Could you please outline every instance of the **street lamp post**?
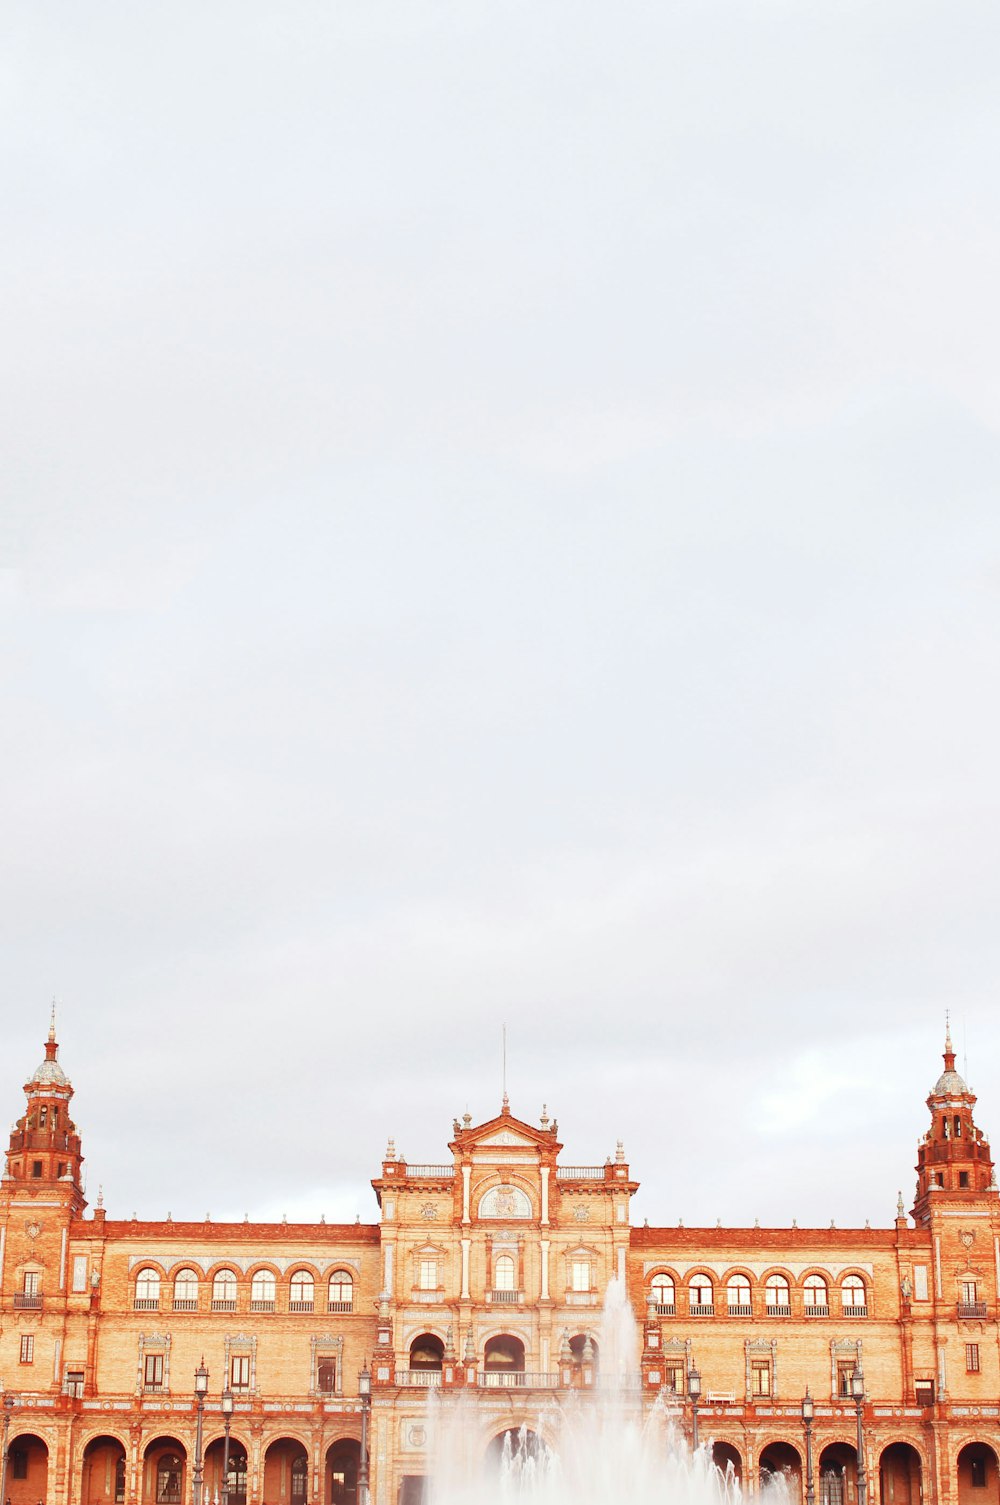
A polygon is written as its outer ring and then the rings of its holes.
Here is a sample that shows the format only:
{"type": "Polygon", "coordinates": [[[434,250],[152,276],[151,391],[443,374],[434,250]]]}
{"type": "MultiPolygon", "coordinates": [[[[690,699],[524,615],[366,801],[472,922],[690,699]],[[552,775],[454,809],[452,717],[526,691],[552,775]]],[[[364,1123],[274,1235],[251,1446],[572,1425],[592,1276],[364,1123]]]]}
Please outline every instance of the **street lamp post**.
{"type": "Polygon", "coordinates": [[[805,1430],[806,1458],[806,1505],[814,1505],[814,1487],[812,1441],[812,1426],[814,1415],[814,1402],[807,1387],[801,1403],[801,1413],[805,1430]]]}
{"type": "Polygon", "coordinates": [[[202,1505],[203,1475],[203,1456],[202,1447],[204,1402],[208,1387],[209,1374],[203,1359],[195,1372],[194,1387],[197,1417],[193,1481],[193,1505],[202,1505]]]}
{"type": "Polygon", "coordinates": [[[864,1396],[864,1375],[859,1363],[853,1371],[851,1379],[851,1392],[855,1403],[857,1430],[857,1477],[859,1505],[867,1505],[867,1473],[865,1463],[862,1415],[864,1396]]]}
{"type": "Polygon", "coordinates": [[[229,1489],[229,1462],[231,1421],[234,1409],[234,1397],[232,1391],[228,1387],[223,1390],[221,1397],[221,1406],[224,1422],[224,1438],[223,1471],[221,1491],[222,1505],[228,1505],[229,1489]]]}
{"type": "Polygon", "coordinates": [[[358,1488],[358,1505],[368,1505],[369,1496],[368,1429],[368,1416],[371,1399],[371,1375],[366,1362],[358,1377],[358,1388],[362,1409],[361,1446],[358,1488]]]}
{"type": "Polygon", "coordinates": [[[688,1392],[692,1405],[692,1447],[695,1451],[699,1445],[698,1420],[698,1402],[701,1392],[701,1374],[693,1367],[688,1370],[688,1392]]]}
{"type": "Polygon", "coordinates": [[[3,1396],[2,1454],[2,1464],[0,1464],[0,1505],[6,1500],[6,1489],[9,1453],[9,1432],[11,1416],[15,1403],[15,1396],[5,1392],[3,1396]]]}

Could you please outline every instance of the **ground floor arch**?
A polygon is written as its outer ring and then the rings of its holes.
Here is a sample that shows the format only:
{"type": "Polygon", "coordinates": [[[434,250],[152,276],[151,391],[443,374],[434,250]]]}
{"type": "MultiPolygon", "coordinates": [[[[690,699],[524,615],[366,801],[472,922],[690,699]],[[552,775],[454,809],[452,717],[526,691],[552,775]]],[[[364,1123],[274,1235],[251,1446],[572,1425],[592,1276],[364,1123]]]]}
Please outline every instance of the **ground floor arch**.
{"type": "Polygon", "coordinates": [[[309,1485],[309,1457],[307,1448],[298,1438],[282,1437],[272,1440],[266,1447],[263,1460],[262,1499],[272,1505],[303,1505],[312,1497],[309,1485]]]}
{"type": "Polygon", "coordinates": [[[797,1447],[783,1440],[777,1440],[769,1443],[761,1449],[758,1460],[758,1473],[761,1486],[765,1485],[773,1476],[781,1476],[785,1482],[789,1499],[793,1505],[802,1497],[802,1459],[797,1447]]]}
{"type": "Polygon", "coordinates": [[[360,1470],[360,1441],[352,1438],[343,1438],[331,1444],[327,1450],[326,1459],[324,1500],[329,1505],[358,1505],[358,1478],[360,1470]]]}
{"type": "Polygon", "coordinates": [[[715,1465],[724,1476],[732,1476],[736,1481],[741,1482],[743,1477],[743,1460],[740,1452],[732,1443],[717,1441],[712,1443],[712,1460],[715,1465]]]}
{"type": "Polygon", "coordinates": [[[997,1454],[991,1445],[982,1441],[971,1441],[962,1447],[957,1458],[956,1476],[957,1490],[957,1505],[1000,1505],[1000,1471],[997,1454]]]}
{"type": "Polygon", "coordinates": [[[820,1505],[853,1505],[857,1498],[857,1453],[854,1447],[843,1441],[826,1445],[820,1452],[819,1462],[820,1505]]]}
{"type": "Polygon", "coordinates": [[[185,1446],[175,1437],[165,1435],[154,1438],[144,1447],[143,1458],[141,1496],[144,1505],[181,1505],[187,1497],[188,1486],[186,1461],[187,1455],[185,1446]]]}
{"type": "Polygon", "coordinates": [[[124,1505],[126,1490],[126,1451],[124,1443],[116,1437],[104,1434],[91,1438],[83,1448],[81,1463],[80,1492],[81,1505],[124,1505]]]}
{"type": "Polygon", "coordinates": [[[43,1438],[32,1432],[23,1432],[10,1439],[9,1446],[6,1485],[6,1495],[11,1505],[35,1505],[38,1500],[45,1501],[48,1482],[49,1450],[43,1438]]]}
{"type": "MultiPolygon", "coordinates": [[[[246,1505],[248,1462],[247,1448],[241,1440],[231,1435],[229,1440],[228,1459],[228,1505],[246,1505]]],[[[224,1493],[223,1487],[226,1446],[224,1436],[212,1440],[204,1450],[204,1498],[208,1501],[222,1500],[224,1493]]]]}
{"type": "Polygon", "coordinates": [[[879,1505],[922,1505],[922,1468],[920,1455],[915,1447],[910,1443],[899,1441],[890,1444],[883,1448],[879,1460],[879,1505]]]}
{"type": "Polygon", "coordinates": [[[546,1471],[554,1457],[553,1450],[537,1432],[525,1425],[509,1427],[494,1436],[488,1447],[486,1458],[488,1470],[491,1474],[499,1473],[508,1479],[515,1488],[546,1471]]]}

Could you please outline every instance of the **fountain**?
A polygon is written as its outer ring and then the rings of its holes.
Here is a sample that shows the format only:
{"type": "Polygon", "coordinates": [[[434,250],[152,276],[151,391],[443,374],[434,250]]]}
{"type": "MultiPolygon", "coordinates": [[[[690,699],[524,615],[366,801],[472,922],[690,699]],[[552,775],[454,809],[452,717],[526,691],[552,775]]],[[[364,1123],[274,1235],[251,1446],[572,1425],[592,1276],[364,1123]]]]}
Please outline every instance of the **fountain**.
{"type": "MultiPolygon", "coordinates": [[[[708,1445],[691,1451],[677,1424],[676,1413],[663,1397],[644,1410],[640,1390],[638,1328],[621,1279],[610,1282],[599,1330],[600,1367],[594,1389],[539,1401],[530,1417],[516,1403],[523,1392],[498,1389],[497,1396],[511,1399],[509,1418],[494,1416],[492,1445],[483,1425],[481,1405],[472,1394],[435,1395],[431,1415],[429,1505],[512,1505],[521,1500],[537,1505],[613,1505],[619,1501],[647,1505],[740,1505],[740,1486],[730,1468],[725,1474],[714,1465],[708,1445]]],[[[776,1505],[787,1495],[781,1478],[768,1486],[776,1505]]]]}

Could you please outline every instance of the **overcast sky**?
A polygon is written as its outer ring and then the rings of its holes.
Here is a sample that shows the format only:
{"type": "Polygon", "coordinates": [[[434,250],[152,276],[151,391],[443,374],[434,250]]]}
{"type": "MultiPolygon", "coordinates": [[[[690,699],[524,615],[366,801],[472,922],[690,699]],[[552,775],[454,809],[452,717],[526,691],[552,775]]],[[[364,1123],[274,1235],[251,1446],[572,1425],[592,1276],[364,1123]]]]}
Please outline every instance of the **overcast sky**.
{"type": "Polygon", "coordinates": [[[13,1120],[44,1038],[53,994],[89,1172],[112,1216],[374,1218],[371,1188],[389,1134],[413,1161],[443,1161],[454,1115],[486,1119],[500,1106],[502,1021],[513,1111],[557,1116],[568,1163],[602,1162],[620,1135],[642,1188],[633,1215],[654,1223],[888,1223],[912,1173],[949,1008],[986,1129],[1000,1138],[1000,373],[999,12],[993,3],[438,0],[48,5],[13,0],[0,21],[2,584],[0,1098],[13,1120]]]}

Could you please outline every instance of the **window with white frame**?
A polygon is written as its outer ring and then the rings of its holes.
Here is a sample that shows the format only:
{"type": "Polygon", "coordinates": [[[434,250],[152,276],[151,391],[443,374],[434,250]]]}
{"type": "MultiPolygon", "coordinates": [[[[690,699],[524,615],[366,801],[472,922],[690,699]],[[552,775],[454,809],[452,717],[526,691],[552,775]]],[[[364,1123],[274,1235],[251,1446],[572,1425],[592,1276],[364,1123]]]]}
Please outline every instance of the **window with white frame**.
{"type": "Polygon", "coordinates": [[[175,1310],[195,1310],[197,1306],[198,1290],[198,1276],[192,1268],[184,1268],[177,1273],[174,1279],[173,1294],[173,1305],[175,1310]]]}
{"type": "Polygon", "coordinates": [[[709,1276],[702,1273],[697,1273],[689,1279],[689,1304],[691,1308],[707,1308],[713,1306],[713,1285],[709,1276]]]}
{"type": "Polygon", "coordinates": [[[657,1273],[652,1280],[650,1289],[652,1300],[657,1307],[666,1306],[673,1307],[676,1299],[675,1282],[669,1274],[663,1273],[657,1273]]]}
{"type": "Polygon", "coordinates": [[[141,1270],[136,1277],[135,1298],[135,1307],[141,1309],[152,1309],[158,1306],[160,1293],[160,1276],[158,1271],[148,1267],[141,1270]]]}
{"type": "Polygon", "coordinates": [[[274,1273],[269,1270],[258,1270],[253,1275],[251,1282],[251,1311],[262,1311],[273,1310],[275,1302],[276,1282],[274,1273]]]}
{"type": "Polygon", "coordinates": [[[30,1334],[22,1334],[20,1337],[20,1355],[19,1362],[22,1364],[28,1364],[33,1363],[34,1355],[34,1335],[30,1334]]]}
{"type": "Polygon", "coordinates": [[[328,1296],[328,1303],[330,1311],[341,1312],[351,1311],[353,1305],[353,1278],[349,1271],[339,1270],[332,1274],[329,1281],[328,1296]]]}
{"type": "Polygon", "coordinates": [[[827,1309],[829,1300],[828,1287],[825,1278],[818,1274],[811,1274],[804,1280],[804,1304],[807,1312],[822,1309],[827,1309]]]}
{"type": "Polygon", "coordinates": [[[310,1272],[299,1270],[292,1275],[290,1285],[290,1309],[294,1311],[312,1311],[314,1303],[314,1278],[310,1272]]]}
{"type": "Polygon", "coordinates": [[[845,1314],[850,1315],[864,1315],[866,1308],[866,1290],[864,1282],[859,1275],[847,1275],[841,1285],[842,1307],[845,1314]]]}
{"type": "Polygon", "coordinates": [[[783,1274],[773,1274],[767,1278],[765,1285],[766,1304],[769,1315],[780,1315],[787,1314],[790,1310],[790,1287],[788,1279],[783,1274]]]}
{"type": "Polygon", "coordinates": [[[570,1261],[570,1289],[575,1292],[590,1292],[592,1288],[592,1270],[590,1258],[584,1256],[577,1256],[570,1261]]]}
{"type": "Polygon", "coordinates": [[[770,1396],[772,1390],[771,1375],[771,1364],[769,1360],[755,1360],[751,1360],[751,1394],[755,1397],[765,1397],[770,1396]]]}
{"type": "Polygon", "coordinates": [[[434,1257],[422,1257],[418,1263],[418,1285],[420,1290],[429,1291],[438,1290],[438,1263],[434,1257]]]}
{"type": "Polygon", "coordinates": [[[494,1289],[500,1291],[513,1291],[515,1287],[515,1281],[516,1271],[514,1258],[509,1254],[501,1254],[496,1257],[494,1265],[494,1289]]]}
{"type": "Polygon", "coordinates": [[[212,1305],[215,1310],[235,1310],[237,1295],[237,1278],[235,1272],[230,1269],[224,1269],[217,1272],[213,1278],[212,1293],[212,1305]]]}
{"type": "Polygon", "coordinates": [[[727,1280],[726,1293],[727,1305],[730,1311],[737,1308],[741,1310],[741,1314],[746,1314],[752,1303],[751,1287],[749,1279],[745,1274],[735,1274],[727,1280]]]}

